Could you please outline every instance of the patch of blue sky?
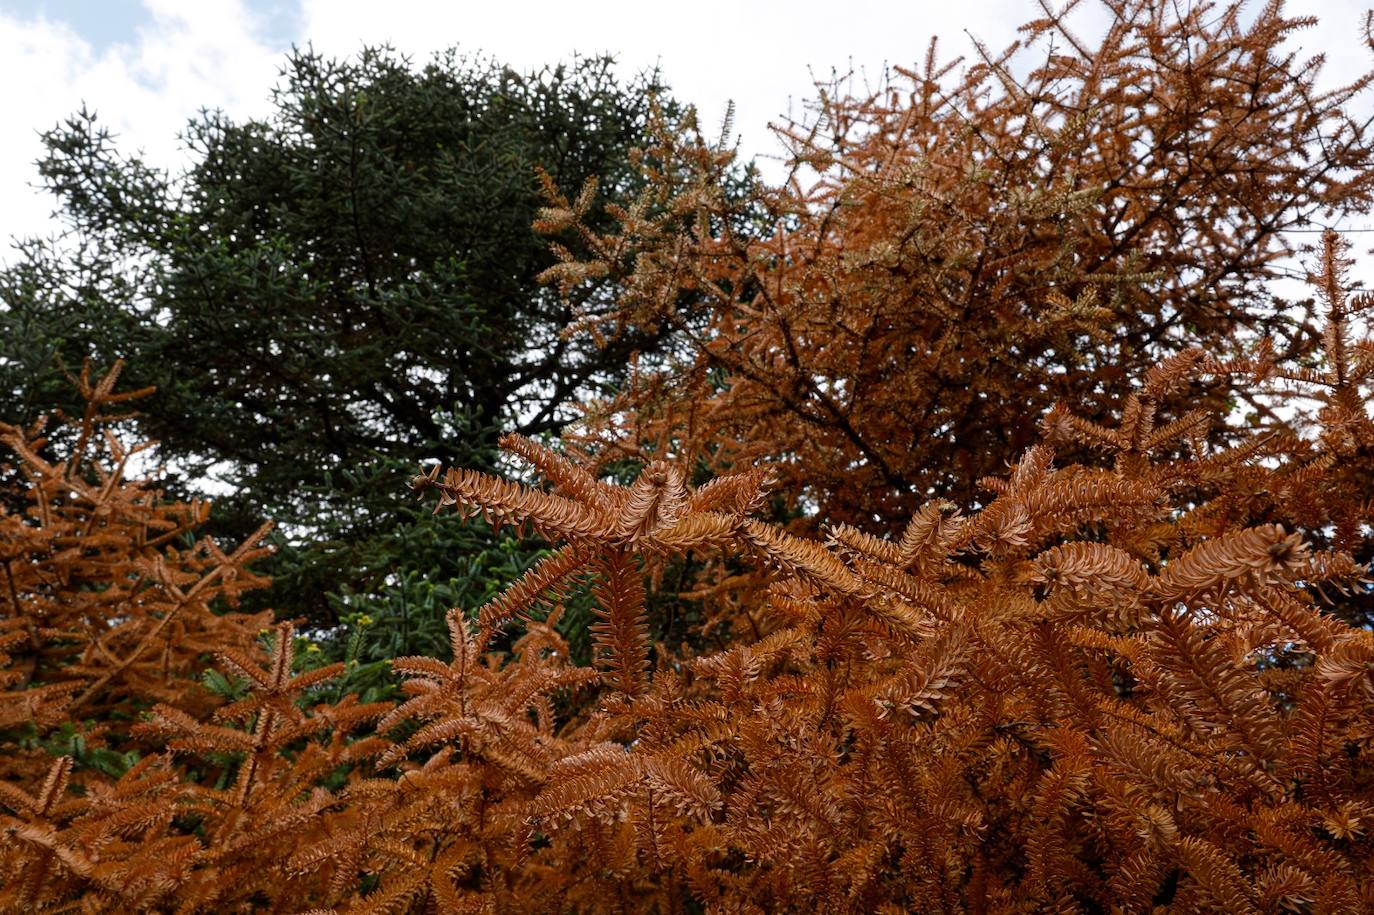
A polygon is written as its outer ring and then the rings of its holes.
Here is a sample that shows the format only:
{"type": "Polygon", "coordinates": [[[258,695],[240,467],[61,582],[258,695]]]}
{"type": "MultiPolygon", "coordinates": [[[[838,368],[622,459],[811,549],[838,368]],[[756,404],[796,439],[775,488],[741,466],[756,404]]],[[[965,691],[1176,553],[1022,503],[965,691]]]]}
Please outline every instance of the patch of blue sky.
{"type": "Polygon", "coordinates": [[[260,40],[272,47],[286,50],[294,43],[301,44],[306,40],[300,35],[306,21],[299,0],[284,3],[279,0],[245,0],[244,4],[253,19],[253,28],[260,40]]]}
{"type": "Polygon", "coordinates": [[[5,0],[0,5],[0,10],[12,17],[31,20],[40,18],[67,26],[98,51],[116,44],[131,44],[137,42],[137,29],[151,21],[151,15],[140,0],[5,0]]]}
{"type": "MultiPolygon", "coordinates": [[[[64,25],[90,44],[96,54],[117,44],[133,44],[137,42],[139,29],[153,24],[153,14],[142,0],[0,0],[0,12],[21,19],[42,19],[64,25]]],[[[251,29],[264,44],[285,51],[294,43],[301,43],[300,32],[305,22],[299,0],[243,0],[243,5],[251,20],[251,29]]]]}

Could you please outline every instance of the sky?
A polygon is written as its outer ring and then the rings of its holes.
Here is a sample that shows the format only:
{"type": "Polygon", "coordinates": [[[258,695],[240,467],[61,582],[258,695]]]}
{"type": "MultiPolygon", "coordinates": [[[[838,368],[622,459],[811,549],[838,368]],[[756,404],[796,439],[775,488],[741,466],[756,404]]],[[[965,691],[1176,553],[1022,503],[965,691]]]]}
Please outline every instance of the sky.
{"type": "MultiPolygon", "coordinates": [[[[120,139],[120,148],[173,171],[187,162],[177,136],[200,108],[220,108],[236,119],[265,115],[270,111],[269,94],[290,47],[309,45],[330,56],[350,56],[364,45],[387,43],[419,62],[447,46],[487,54],[522,70],[584,54],[613,53],[625,77],[657,64],[678,99],[697,104],[704,124],[717,123],[731,100],[736,104],[735,129],[745,155],[775,155],[779,149],[767,128],[813,96],[813,77],[854,69],[877,77],[886,65],[919,62],[933,33],[941,36],[946,54],[967,53],[970,34],[997,49],[1015,37],[1015,25],[1040,14],[1033,0],[831,0],[701,0],[680,4],[617,0],[286,0],[0,0],[0,84],[10,89],[0,102],[6,130],[0,132],[0,262],[11,237],[53,234],[52,202],[36,190],[39,135],[85,105],[120,139]]],[[[1289,14],[1319,14],[1321,26],[1302,32],[1297,43],[1310,52],[1325,51],[1332,82],[1374,65],[1374,57],[1361,40],[1366,0],[1289,0],[1289,14]]],[[[1088,8],[1079,29],[1091,34],[1101,11],[1088,8]]]]}

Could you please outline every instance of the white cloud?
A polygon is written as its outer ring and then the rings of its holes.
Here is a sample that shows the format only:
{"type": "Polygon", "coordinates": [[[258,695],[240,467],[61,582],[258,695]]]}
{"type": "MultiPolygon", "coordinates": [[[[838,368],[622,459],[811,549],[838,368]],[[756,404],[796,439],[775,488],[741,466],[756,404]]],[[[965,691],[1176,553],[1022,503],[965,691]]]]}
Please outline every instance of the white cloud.
{"type": "MultiPolygon", "coordinates": [[[[931,34],[941,34],[946,56],[968,52],[967,31],[997,50],[1014,37],[1017,23],[1038,14],[1031,0],[983,0],[965,3],[809,0],[699,0],[693,3],[655,4],[618,0],[584,3],[550,0],[499,3],[486,0],[301,0],[298,41],[330,55],[351,55],[363,44],[389,43],[420,60],[446,46],[484,52],[521,69],[604,50],[618,55],[624,75],[659,64],[678,98],[698,104],[704,125],[717,123],[731,98],[737,105],[735,125],[747,154],[777,151],[765,126],[812,97],[811,68],[819,77],[854,66],[876,76],[885,64],[919,62],[931,34]]],[[[32,163],[42,151],[36,135],[86,103],[118,135],[125,150],[142,149],[155,164],[175,166],[182,161],[176,137],[200,107],[222,107],[236,117],[264,113],[286,49],[262,43],[244,0],[144,0],[149,19],[132,42],[95,50],[70,27],[55,20],[0,14],[0,77],[11,90],[5,101],[7,131],[0,138],[0,243],[14,233],[47,233],[50,201],[27,187],[38,180],[32,163]]],[[[1364,0],[1296,0],[1288,4],[1289,14],[1320,13],[1323,24],[1295,37],[1309,51],[1330,50],[1328,78],[1347,79],[1374,62],[1361,40],[1364,0]]],[[[1082,31],[1091,36],[1103,14],[1090,3],[1082,31]]]]}
{"type": "Polygon", "coordinates": [[[736,103],[735,127],[748,152],[776,151],[765,125],[776,120],[812,97],[812,70],[820,78],[855,66],[875,77],[886,63],[912,64],[923,57],[930,34],[950,35],[945,54],[963,53],[968,47],[963,28],[998,46],[1011,38],[1019,17],[1008,12],[1024,5],[1006,0],[970,4],[900,3],[865,0],[838,3],[718,0],[702,0],[689,4],[652,4],[622,1],[571,3],[546,0],[508,4],[485,2],[434,3],[429,0],[396,0],[382,5],[368,0],[303,0],[304,29],[319,50],[332,54],[350,53],[363,41],[385,41],[419,57],[452,45],[485,52],[522,69],[569,58],[574,54],[614,53],[626,74],[659,64],[676,97],[697,104],[704,126],[718,123],[731,99],[736,103]]]}
{"type": "Polygon", "coordinates": [[[147,0],[149,22],[137,30],[136,40],[96,50],[67,24],[42,17],[23,19],[0,12],[0,83],[10,88],[5,100],[7,130],[0,142],[0,240],[16,235],[49,233],[52,201],[31,187],[39,181],[33,162],[43,153],[39,135],[84,105],[98,113],[101,121],[120,137],[121,149],[143,151],[148,162],[174,168],[184,160],[176,137],[200,107],[219,107],[239,116],[267,110],[267,94],[281,61],[279,52],[260,43],[253,34],[251,17],[238,1],[185,3],[174,0],[147,0]]]}
{"type": "MultiPolygon", "coordinates": [[[[856,67],[876,77],[885,65],[913,66],[923,60],[931,35],[939,35],[944,56],[972,55],[971,36],[996,53],[1017,37],[1018,25],[1041,14],[1034,0],[978,0],[974,2],[863,0],[701,0],[688,4],[655,4],[625,0],[573,3],[562,0],[525,0],[518,2],[407,0],[302,0],[303,31],[323,53],[350,54],[363,43],[387,42],[420,58],[448,46],[485,51],[517,67],[533,67],[583,53],[613,52],[627,73],[659,64],[678,98],[698,104],[705,126],[718,121],[731,98],[737,105],[736,127],[748,152],[776,151],[766,126],[813,96],[811,72],[821,77],[856,67]]],[[[1327,77],[1348,80],[1374,62],[1360,40],[1366,0],[1290,0],[1288,15],[1320,14],[1320,26],[1297,33],[1296,42],[1313,52],[1331,49],[1327,77]]],[[[1075,27],[1087,38],[1099,33],[1108,20],[1105,8],[1088,0],[1074,14],[1075,27]]]]}

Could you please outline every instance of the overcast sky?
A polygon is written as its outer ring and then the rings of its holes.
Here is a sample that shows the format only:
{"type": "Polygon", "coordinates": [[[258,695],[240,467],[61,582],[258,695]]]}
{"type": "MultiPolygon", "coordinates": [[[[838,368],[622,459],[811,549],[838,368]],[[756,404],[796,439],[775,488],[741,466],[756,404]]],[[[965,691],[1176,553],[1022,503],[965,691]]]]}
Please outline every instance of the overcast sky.
{"type": "MultiPolygon", "coordinates": [[[[811,96],[811,74],[856,68],[877,75],[887,63],[910,64],[920,59],[932,33],[946,40],[946,53],[967,51],[966,30],[996,49],[1013,38],[1016,25],[1038,14],[1033,0],[849,0],[822,3],[811,0],[695,0],[678,4],[620,0],[383,0],[0,0],[0,80],[5,129],[0,132],[0,260],[10,236],[51,233],[50,201],[35,191],[39,133],[86,104],[121,138],[121,149],[142,151],[150,162],[174,168],[183,161],[176,135],[200,107],[221,108],[238,119],[268,112],[268,93],[291,46],[309,44],[330,55],[350,55],[363,45],[387,42],[419,61],[445,46],[485,52],[522,69],[567,59],[574,53],[613,52],[626,76],[657,63],[678,99],[698,104],[706,124],[719,120],[729,99],[737,104],[735,127],[747,155],[777,151],[766,125],[811,96]]],[[[1360,35],[1367,0],[1290,0],[1290,14],[1318,14],[1323,23],[1299,36],[1304,49],[1328,53],[1330,79],[1349,76],[1372,63],[1360,35]]],[[[1092,31],[1092,13],[1082,28],[1092,31]]]]}

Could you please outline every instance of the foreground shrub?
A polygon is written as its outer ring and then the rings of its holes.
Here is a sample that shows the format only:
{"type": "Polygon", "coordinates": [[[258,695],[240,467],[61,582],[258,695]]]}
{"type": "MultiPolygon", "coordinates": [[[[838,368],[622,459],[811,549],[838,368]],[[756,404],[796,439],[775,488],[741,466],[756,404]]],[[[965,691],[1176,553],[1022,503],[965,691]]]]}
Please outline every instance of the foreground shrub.
{"type": "MultiPolygon", "coordinates": [[[[1309,457],[1284,461],[1253,435],[1226,449],[1207,445],[1204,416],[1158,426],[1156,411],[1208,373],[1284,374],[1274,363],[1226,364],[1191,350],[1149,371],[1110,428],[1058,409],[983,508],[965,514],[938,499],[918,510],[892,541],[837,523],[822,543],[756,518],[771,471],[746,467],[693,488],[679,463],[651,460],[627,486],[600,479],[566,456],[514,435],[504,445],[548,480],[544,490],[457,468],[415,479],[444,505],[534,531],[557,548],[491,602],[448,613],[451,658],[397,657],[403,700],[362,705],[327,686],[344,665],[295,672],[293,627],[282,623],[257,644],[257,622],[217,615],[197,600],[230,596],[251,551],[173,551],[165,539],[118,533],[130,505],[179,516],[108,471],[95,487],[9,430],[29,511],[4,517],[10,575],[6,672],[1,900],[10,909],[65,902],[92,911],[682,911],[691,899],[713,911],[1150,911],[1356,911],[1373,905],[1374,636],[1323,611],[1369,590],[1350,554],[1316,549],[1280,524],[1238,522],[1236,506],[1261,497],[1301,501],[1340,496],[1339,449],[1374,442],[1364,394],[1374,361],[1341,330],[1326,333],[1326,372],[1289,372],[1319,406],[1309,457]],[[646,596],[664,586],[661,571],[685,554],[706,558],[688,599],[709,604],[726,647],[700,656],[649,639],[646,596]],[[37,738],[108,708],[89,738],[124,751],[122,775],[68,752],[40,771],[37,738]],[[567,595],[586,587],[596,602],[592,665],[576,665],[556,627],[567,595]],[[73,574],[92,555],[149,594],[147,617],[111,587],[73,574]],[[197,691],[181,672],[214,631],[218,690],[197,691]],[[1056,460],[1060,440],[1106,452],[1109,468],[1056,460]],[[87,648],[63,651],[23,666],[32,635],[87,648]],[[56,608],[108,606],[63,630],[46,624],[56,608]],[[71,504],[46,548],[43,505],[71,504]],[[142,625],[117,655],[98,621],[111,630],[142,625]],[[159,645],[159,666],[140,665],[144,643],[159,645]]],[[[1339,285],[1339,244],[1328,237],[1325,264],[1330,322],[1343,328],[1365,301],[1348,302],[1339,285]]],[[[1367,525],[1369,503],[1339,508],[1367,525]]],[[[108,402],[110,379],[90,393],[108,402]]]]}
{"type": "MultiPolygon", "coordinates": [[[[126,478],[145,448],[124,446],[106,409],[149,392],[114,393],[119,365],[96,382],[87,368],[75,382],[87,405],[84,415],[70,424],[64,454],[49,455],[42,422],[28,430],[0,424],[0,443],[14,461],[1,467],[3,516],[0,520],[0,564],[7,607],[0,621],[0,648],[5,665],[0,696],[0,729],[26,746],[35,746],[53,724],[64,723],[68,741],[76,738],[95,759],[118,767],[114,757],[95,749],[126,750],[130,737],[128,724],[154,701],[174,702],[200,712],[210,695],[200,684],[206,661],[216,650],[250,651],[261,628],[271,623],[271,613],[249,616],[220,612],[244,591],[266,584],[247,565],[268,552],[257,545],[267,531],[265,526],[229,554],[193,532],[209,516],[209,503],[169,503],[148,483],[126,478]]],[[[4,757],[7,775],[33,775],[21,755],[4,757]]]]}

